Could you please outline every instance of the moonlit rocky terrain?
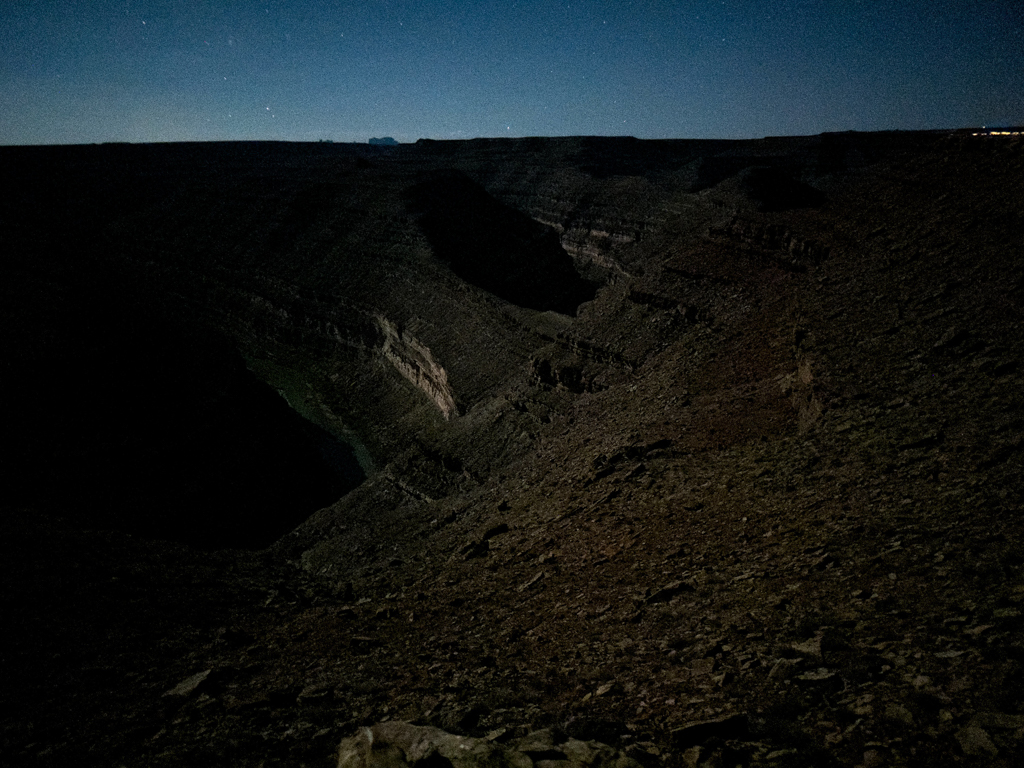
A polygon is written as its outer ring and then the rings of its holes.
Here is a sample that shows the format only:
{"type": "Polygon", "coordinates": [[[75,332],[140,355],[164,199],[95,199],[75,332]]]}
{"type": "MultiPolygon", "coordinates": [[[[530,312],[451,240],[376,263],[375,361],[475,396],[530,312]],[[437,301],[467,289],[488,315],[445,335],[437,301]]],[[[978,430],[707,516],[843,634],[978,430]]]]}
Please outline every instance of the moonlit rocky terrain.
{"type": "Polygon", "coordinates": [[[380,145],[239,143],[2,148],[4,461],[0,521],[3,617],[0,759],[5,765],[456,766],[1017,766],[1024,742],[1024,558],[1021,517],[1024,464],[1024,145],[1020,136],[977,136],[968,131],[826,135],[749,141],[645,141],[609,138],[549,138],[380,145]]]}

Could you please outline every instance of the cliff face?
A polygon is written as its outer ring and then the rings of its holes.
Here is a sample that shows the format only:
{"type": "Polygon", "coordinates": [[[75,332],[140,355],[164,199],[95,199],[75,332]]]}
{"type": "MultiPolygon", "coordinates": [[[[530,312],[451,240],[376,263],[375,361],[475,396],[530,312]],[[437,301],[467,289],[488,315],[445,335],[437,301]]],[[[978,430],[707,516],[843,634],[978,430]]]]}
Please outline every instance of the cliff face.
{"type": "Polygon", "coordinates": [[[382,316],[377,319],[382,338],[378,353],[385,359],[405,378],[424,393],[436,406],[446,420],[459,415],[453,394],[449,386],[445,369],[435,361],[429,349],[408,332],[398,328],[382,316]]]}
{"type": "MultiPolygon", "coordinates": [[[[541,728],[555,728],[531,761],[552,759],[558,745],[598,739],[644,765],[1013,765],[1021,743],[1022,413],[1022,166],[1020,140],[926,133],[843,135],[737,142],[660,142],[591,138],[424,142],[387,149],[321,144],[6,149],[1,154],[18,194],[2,203],[6,233],[7,402],[27,402],[48,427],[19,466],[32,472],[4,508],[4,615],[11,617],[4,662],[19,670],[5,690],[4,752],[42,764],[64,762],[87,747],[111,764],[325,763],[341,739],[382,720],[404,720],[502,744],[523,745],[541,728]],[[370,455],[365,483],[298,513],[264,551],[209,553],[66,522],[96,498],[77,480],[57,505],[35,487],[71,476],[66,420],[112,384],[104,370],[129,371],[169,350],[162,399],[191,383],[207,394],[185,402],[200,445],[238,391],[200,383],[237,352],[339,434],[354,435],[370,455]],[[106,323],[78,323],[84,307],[114,307],[106,323]],[[103,364],[85,338],[113,337],[103,364]],[[112,333],[141,315],[138,333],[112,333]]],[[[142,397],[139,412],[78,422],[113,446],[158,398],[142,397]]],[[[152,498],[136,495],[120,509],[151,509],[152,498]]],[[[245,517],[228,500],[218,501],[227,521],[245,517]]],[[[178,467],[149,484],[180,483],[178,467]]]]}

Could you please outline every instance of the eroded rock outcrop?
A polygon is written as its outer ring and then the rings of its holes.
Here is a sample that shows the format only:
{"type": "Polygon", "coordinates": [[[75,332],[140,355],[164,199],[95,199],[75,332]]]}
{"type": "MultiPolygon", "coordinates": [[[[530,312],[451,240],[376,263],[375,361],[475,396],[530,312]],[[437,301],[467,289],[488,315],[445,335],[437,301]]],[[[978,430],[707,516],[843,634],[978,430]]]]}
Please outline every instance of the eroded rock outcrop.
{"type": "Polygon", "coordinates": [[[735,216],[726,226],[711,228],[711,235],[724,237],[743,245],[771,252],[783,263],[798,269],[805,269],[809,266],[819,264],[829,256],[829,247],[823,243],[804,237],[782,224],[771,222],[761,222],[735,216]]]}
{"type": "Polygon", "coordinates": [[[446,420],[458,415],[458,408],[452,391],[448,383],[446,370],[434,358],[430,349],[405,329],[401,328],[382,316],[376,316],[376,323],[383,338],[377,352],[403,376],[428,396],[436,405],[446,420]]]}
{"type": "Polygon", "coordinates": [[[458,414],[458,409],[447,371],[435,358],[429,347],[413,335],[409,330],[380,312],[340,301],[330,304],[307,300],[304,311],[288,311],[278,302],[256,293],[243,295],[247,303],[244,313],[226,319],[226,323],[234,326],[238,335],[254,348],[291,339],[300,339],[305,346],[360,359],[364,366],[370,358],[379,358],[427,396],[437,407],[446,420],[458,414]]]}

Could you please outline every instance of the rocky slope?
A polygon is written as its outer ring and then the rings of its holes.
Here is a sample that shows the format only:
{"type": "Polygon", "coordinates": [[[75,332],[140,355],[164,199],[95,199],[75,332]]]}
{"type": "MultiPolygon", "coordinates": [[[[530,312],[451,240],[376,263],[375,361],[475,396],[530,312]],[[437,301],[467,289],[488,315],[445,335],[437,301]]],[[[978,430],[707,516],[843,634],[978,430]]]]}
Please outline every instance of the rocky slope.
{"type": "MultiPolygon", "coordinates": [[[[210,371],[236,351],[330,431],[357,445],[369,478],[261,551],[242,536],[221,551],[200,552],[204,529],[238,527],[236,508],[143,536],[131,524],[181,473],[123,476],[123,494],[136,500],[110,519],[83,515],[98,493],[77,481],[54,495],[30,472],[11,479],[3,513],[4,637],[4,762],[176,765],[330,765],[341,739],[379,721],[407,721],[518,748],[545,727],[553,744],[601,741],[643,765],[1014,765],[1024,736],[1021,539],[1022,411],[1021,327],[1024,148],[1018,139],[926,134],[844,134],[744,142],[660,142],[591,138],[419,142],[416,146],[236,145],[3,149],[12,182],[23,192],[2,211],[10,241],[8,402],[28,402],[44,417],[52,399],[34,394],[76,342],[73,311],[51,313],[23,297],[101,296],[120,322],[144,306],[165,331],[175,370],[210,371]]],[[[48,466],[47,482],[57,486],[89,444],[59,416],[19,466],[48,466]]],[[[111,352],[89,374],[135,369],[146,339],[112,332],[111,352]]],[[[139,422],[110,408],[101,421],[113,436],[139,422]]],[[[291,503],[279,523],[310,513],[291,503]]]]}

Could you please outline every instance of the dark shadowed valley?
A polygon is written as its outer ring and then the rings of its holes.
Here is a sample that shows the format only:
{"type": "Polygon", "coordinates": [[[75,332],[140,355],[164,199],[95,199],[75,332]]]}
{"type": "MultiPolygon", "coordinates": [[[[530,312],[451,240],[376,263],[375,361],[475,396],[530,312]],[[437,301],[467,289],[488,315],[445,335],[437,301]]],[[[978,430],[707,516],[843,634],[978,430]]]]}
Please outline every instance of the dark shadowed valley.
{"type": "Polygon", "coordinates": [[[623,138],[544,138],[370,145],[257,143],[3,147],[2,367],[0,761],[5,765],[560,767],[1015,766],[1024,745],[1024,366],[1024,139],[967,132],[844,133],[744,141],[645,141],[623,138]]]}

